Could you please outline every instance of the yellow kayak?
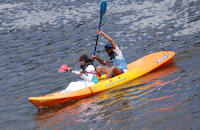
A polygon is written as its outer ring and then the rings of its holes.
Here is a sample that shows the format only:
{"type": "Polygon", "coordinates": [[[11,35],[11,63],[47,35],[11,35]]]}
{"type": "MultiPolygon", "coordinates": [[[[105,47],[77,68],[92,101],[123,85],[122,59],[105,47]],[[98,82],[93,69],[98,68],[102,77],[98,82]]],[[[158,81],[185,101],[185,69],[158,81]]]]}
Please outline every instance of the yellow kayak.
{"type": "Polygon", "coordinates": [[[28,97],[29,101],[37,107],[43,107],[52,106],[64,103],[68,101],[79,99],[81,99],[95,94],[106,90],[111,88],[122,84],[137,78],[146,74],[152,71],[160,68],[163,67],[168,64],[172,61],[175,55],[175,52],[171,51],[162,51],[154,53],[145,56],[129,64],[128,65],[127,72],[107,80],[103,80],[105,76],[106,75],[101,76],[98,83],[86,88],[85,88],[72,92],[61,94],[60,91],[42,96],[36,97],[28,97]]]}

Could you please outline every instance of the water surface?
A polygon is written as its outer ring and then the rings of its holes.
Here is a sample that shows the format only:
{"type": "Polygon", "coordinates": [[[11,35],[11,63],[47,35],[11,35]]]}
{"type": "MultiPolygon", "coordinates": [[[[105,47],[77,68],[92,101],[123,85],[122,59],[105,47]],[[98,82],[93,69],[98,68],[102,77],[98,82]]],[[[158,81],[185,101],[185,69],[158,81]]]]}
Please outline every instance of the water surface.
{"type": "MultiPolygon", "coordinates": [[[[76,129],[200,129],[199,123],[200,117],[200,57],[200,0],[126,0],[122,1],[118,0],[108,2],[107,12],[103,18],[103,23],[102,30],[112,37],[121,49],[128,62],[131,62],[143,56],[157,51],[168,50],[176,51],[176,55],[173,64],[128,83],[79,101],[63,105],[56,107],[39,110],[28,101],[28,96],[38,96],[64,89],[72,81],[80,80],[80,78],[68,73],[60,74],[56,71],[63,63],[67,64],[73,68],[78,69],[79,67],[77,60],[80,55],[85,53],[91,55],[95,46],[96,30],[98,26],[99,14],[99,1],[87,0],[76,1],[70,0],[42,1],[44,0],[28,1],[23,0],[19,1],[10,1],[1,0],[0,5],[0,85],[0,105],[0,128],[3,129],[76,129]]],[[[103,45],[107,42],[104,38],[100,37],[97,49],[97,54],[99,57],[106,58],[106,54],[103,50],[103,45]]]]}

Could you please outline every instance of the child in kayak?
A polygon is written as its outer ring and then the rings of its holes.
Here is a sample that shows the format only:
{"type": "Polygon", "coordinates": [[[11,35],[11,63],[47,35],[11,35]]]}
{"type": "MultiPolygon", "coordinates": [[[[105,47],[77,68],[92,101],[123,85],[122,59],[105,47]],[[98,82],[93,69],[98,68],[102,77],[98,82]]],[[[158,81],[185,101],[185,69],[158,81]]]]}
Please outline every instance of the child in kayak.
{"type": "Polygon", "coordinates": [[[104,61],[98,57],[96,56],[92,56],[94,60],[95,59],[104,66],[100,66],[97,68],[97,72],[106,74],[105,80],[106,79],[108,79],[114,76],[116,76],[123,73],[127,72],[127,64],[125,59],[122,54],[121,50],[119,48],[112,39],[111,37],[110,37],[102,31],[97,31],[98,36],[99,35],[101,34],[110,42],[105,45],[105,50],[107,53],[109,57],[109,59],[105,61],[104,61]],[[104,65],[112,65],[112,67],[107,67],[104,65]]]}
{"type": "Polygon", "coordinates": [[[98,82],[98,79],[96,73],[95,67],[92,62],[92,61],[88,56],[84,54],[85,55],[80,56],[79,60],[81,67],[80,65],[81,70],[79,71],[72,71],[72,69],[70,68],[68,68],[68,72],[69,70],[70,72],[80,76],[85,80],[75,82],[71,82],[66,89],[62,90],[62,93],[75,91],[79,89],[85,88],[90,86],[93,85],[98,82]]]}

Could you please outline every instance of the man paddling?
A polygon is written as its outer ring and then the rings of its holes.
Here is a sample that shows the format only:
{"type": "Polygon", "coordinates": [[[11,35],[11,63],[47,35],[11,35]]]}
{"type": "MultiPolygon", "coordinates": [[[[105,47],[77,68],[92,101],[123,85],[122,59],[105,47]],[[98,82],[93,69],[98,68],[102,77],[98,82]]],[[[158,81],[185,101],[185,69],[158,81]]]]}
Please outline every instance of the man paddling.
{"type": "Polygon", "coordinates": [[[102,31],[97,31],[98,36],[99,35],[103,34],[102,35],[110,42],[105,45],[105,50],[107,53],[109,57],[109,59],[105,61],[104,61],[98,57],[93,55],[93,59],[96,59],[99,63],[103,65],[104,66],[99,66],[96,71],[100,73],[102,73],[106,74],[105,80],[106,79],[108,79],[114,76],[116,76],[125,72],[127,72],[127,64],[125,59],[122,54],[121,50],[119,48],[112,39],[112,38],[107,35],[107,34],[102,31]],[[111,67],[107,67],[104,65],[112,65],[113,62],[113,66],[111,67]]]}

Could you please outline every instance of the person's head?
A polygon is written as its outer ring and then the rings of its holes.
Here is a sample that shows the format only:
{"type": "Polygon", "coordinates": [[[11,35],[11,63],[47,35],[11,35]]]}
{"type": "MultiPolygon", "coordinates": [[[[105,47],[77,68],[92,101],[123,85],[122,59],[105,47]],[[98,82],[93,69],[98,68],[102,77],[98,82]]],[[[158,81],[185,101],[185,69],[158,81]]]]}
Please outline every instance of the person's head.
{"type": "Polygon", "coordinates": [[[79,61],[82,66],[84,66],[86,63],[91,61],[91,59],[85,54],[84,54],[80,56],[79,61]]]}
{"type": "Polygon", "coordinates": [[[105,50],[109,56],[113,51],[113,47],[112,44],[108,43],[107,43],[104,48],[105,48],[105,50]]]}

